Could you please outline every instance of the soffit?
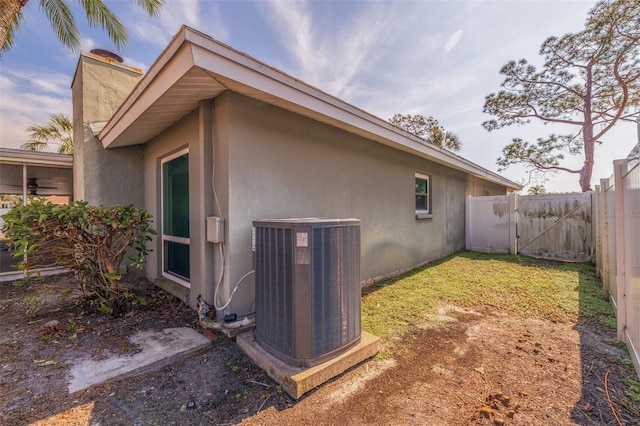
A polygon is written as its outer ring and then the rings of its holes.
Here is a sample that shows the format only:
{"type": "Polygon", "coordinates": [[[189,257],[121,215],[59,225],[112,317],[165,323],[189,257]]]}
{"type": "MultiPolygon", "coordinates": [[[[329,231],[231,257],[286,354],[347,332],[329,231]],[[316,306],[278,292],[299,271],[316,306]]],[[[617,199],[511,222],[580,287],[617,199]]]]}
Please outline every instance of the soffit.
{"type": "Polygon", "coordinates": [[[173,84],[137,115],[108,146],[113,147],[145,143],[165,130],[197,107],[201,99],[213,99],[226,89],[218,84],[200,69],[194,67],[188,70],[173,84]]]}

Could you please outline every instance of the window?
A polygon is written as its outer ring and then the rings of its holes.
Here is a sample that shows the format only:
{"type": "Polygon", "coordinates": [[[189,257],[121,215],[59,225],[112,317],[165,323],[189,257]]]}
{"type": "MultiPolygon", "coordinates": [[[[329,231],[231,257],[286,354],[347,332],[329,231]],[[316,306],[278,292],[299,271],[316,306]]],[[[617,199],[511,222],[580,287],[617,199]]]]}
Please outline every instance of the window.
{"type": "Polygon", "coordinates": [[[416,173],[415,176],[415,202],[416,218],[425,218],[431,214],[430,184],[430,177],[427,175],[416,173]]]}
{"type": "Polygon", "coordinates": [[[188,151],[185,150],[162,160],[162,241],[163,275],[188,287],[190,276],[190,248],[189,215],[189,182],[188,151]]]}

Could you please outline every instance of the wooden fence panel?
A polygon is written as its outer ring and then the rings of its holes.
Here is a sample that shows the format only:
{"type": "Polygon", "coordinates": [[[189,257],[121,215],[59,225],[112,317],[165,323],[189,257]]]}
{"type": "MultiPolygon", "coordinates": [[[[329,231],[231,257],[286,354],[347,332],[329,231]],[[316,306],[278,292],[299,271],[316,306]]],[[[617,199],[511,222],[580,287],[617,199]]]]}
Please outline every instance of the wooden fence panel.
{"type": "Polygon", "coordinates": [[[538,257],[577,261],[588,261],[593,259],[594,251],[593,218],[592,209],[592,192],[585,193],[553,194],[528,195],[518,197],[518,253],[538,257]]]}

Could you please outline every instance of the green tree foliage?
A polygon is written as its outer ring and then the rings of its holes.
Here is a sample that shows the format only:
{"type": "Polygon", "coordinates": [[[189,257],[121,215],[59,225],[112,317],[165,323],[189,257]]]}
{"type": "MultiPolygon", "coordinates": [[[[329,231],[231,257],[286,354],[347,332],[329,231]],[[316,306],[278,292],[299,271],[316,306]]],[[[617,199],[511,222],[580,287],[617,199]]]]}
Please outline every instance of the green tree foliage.
{"type": "Polygon", "coordinates": [[[102,310],[109,312],[115,316],[119,315],[129,294],[120,290],[121,265],[128,253],[134,253],[128,258],[132,265],[142,270],[148,251],[146,244],[156,232],[151,227],[151,215],[147,212],[131,206],[92,206],[81,200],[68,205],[57,205],[43,200],[33,199],[27,206],[18,205],[3,216],[5,222],[1,231],[10,239],[15,258],[26,256],[26,260],[19,265],[25,270],[55,266],[65,268],[76,273],[81,288],[87,297],[97,298],[102,310]]]}
{"type": "Polygon", "coordinates": [[[529,187],[528,192],[530,194],[546,194],[546,190],[543,185],[536,184],[529,187]]]}
{"type": "Polygon", "coordinates": [[[414,115],[409,115],[395,114],[388,122],[415,135],[427,142],[452,151],[459,151],[461,148],[461,143],[459,137],[451,132],[447,132],[438,122],[438,121],[431,116],[427,117],[418,114],[414,115]]]}
{"type": "MultiPolygon", "coordinates": [[[[45,14],[60,41],[75,52],[80,48],[80,34],[68,0],[38,0],[40,11],[45,14]]],[[[118,50],[124,48],[128,43],[128,34],[126,29],[115,14],[106,6],[102,0],[78,0],[86,15],[87,21],[90,27],[100,27],[105,31],[118,50]]],[[[3,51],[9,51],[14,43],[16,34],[24,20],[23,8],[28,4],[30,0],[0,0],[0,41],[3,51]]],[[[165,0],[134,0],[143,10],[153,17],[158,15],[165,0]]]]}
{"type": "Polygon", "coordinates": [[[71,120],[63,114],[53,114],[49,116],[48,124],[40,125],[33,124],[26,129],[30,134],[31,140],[21,145],[21,149],[35,151],[47,151],[51,145],[58,145],[57,152],[61,154],[73,154],[73,126],[71,120]]]}
{"type": "Polygon", "coordinates": [[[507,126],[527,124],[535,119],[547,124],[552,123],[575,129],[569,133],[560,135],[556,134],[530,142],[517,138],[505,147],[497,163],[502,170],[513,164],[525,164],[531,171],[561,171],[578,174],[582,192],[590,189],[594,159],[595,145],[602,143],[602,137],[621,121],[634,121],[640,103],[640,0],[600,1],[590,12],[583,31],[549,38],[541,46],[540,53],[545,62],[539,70],[526,60],[512,61],[503,66],[500,72],[505,78],[498,93],[492,93],[485,98],[484,112],[496,117],[483,123],[484,128],[491,131],[507,126]],[[584,155],[584,164],[579,170],[561,166],[566,155],[584,155]]]}

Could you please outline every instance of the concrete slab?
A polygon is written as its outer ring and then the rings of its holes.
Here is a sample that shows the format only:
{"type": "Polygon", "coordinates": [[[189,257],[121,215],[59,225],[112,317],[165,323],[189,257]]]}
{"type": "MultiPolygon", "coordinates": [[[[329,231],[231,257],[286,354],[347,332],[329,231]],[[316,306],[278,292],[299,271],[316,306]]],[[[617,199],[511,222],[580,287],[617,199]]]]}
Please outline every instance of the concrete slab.
{"type": "Polygon", "coordinates": [[[360,343],[344,353],[324,363],[311,367],[295,367],[287,364],[262,348],[255,340],[253,331],[238,334],[235,341],[246,354],[290,395],[296,399],[300,398],[303,394],[376,354],[381,348],[380,338],[369,333],[362,332],[360,343]]]}
{"type": "Polygon", "coordinates": [[[130,337],[131,343],[141,346],[141,351],[132,355],[119,355],[99,361],[85,360],[72,367],[68,390],[70,394],[110,380],[119,379],[158,369],[190,354],[211,345],[211,341],[197,331],[187,327],[165,329],[159,332],[141,332],[130,337]]]}

